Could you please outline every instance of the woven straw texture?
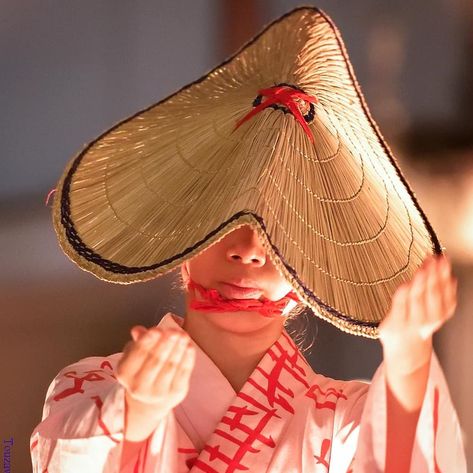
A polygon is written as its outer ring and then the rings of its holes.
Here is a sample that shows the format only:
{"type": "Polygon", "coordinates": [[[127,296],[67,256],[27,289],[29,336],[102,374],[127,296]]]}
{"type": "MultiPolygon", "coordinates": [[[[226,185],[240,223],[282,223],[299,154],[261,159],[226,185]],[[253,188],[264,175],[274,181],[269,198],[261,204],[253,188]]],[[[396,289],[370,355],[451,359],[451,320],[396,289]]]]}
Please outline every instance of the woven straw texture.
{"type": "MultiPolygon", "coordinates": [[[[326,14],[315,8],[298,8],[274,22],[233,56],[196,81],[163,100],[115,125],[87,146],[70,161],[58,183],[53,210],[53,221],[62,250],[80,267],[102,279],[116,283],[132,283],[156,278],[196,255],[240,225],[251,224],[257,231],[272,261],[314,313],[348,333],[377,338],[377,326],[388,311],[397,286],[410,279],[428,254],[442,252],[441,245],[368,111],[337,28],[326,14]],[[252,109],[259,90],[287,83],[316,98],[315,115],[308,125],[313,137],[313,143],[293,114],[282,106],[266,108],[236,128],[235,124],[252,109]]],[[[303,114],[308,110],[308,103],[297,102],[303,114]]]]}

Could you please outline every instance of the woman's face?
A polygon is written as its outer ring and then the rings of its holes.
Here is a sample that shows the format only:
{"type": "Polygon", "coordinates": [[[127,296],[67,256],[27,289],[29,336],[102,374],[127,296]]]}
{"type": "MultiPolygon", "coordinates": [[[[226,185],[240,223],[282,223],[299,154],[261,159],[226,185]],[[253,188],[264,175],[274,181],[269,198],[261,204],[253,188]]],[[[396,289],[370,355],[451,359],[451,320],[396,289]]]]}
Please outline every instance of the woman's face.
{"type": "MultiPolygon", "coordinates": [[[[292,290],[292,286],[282,277],[271,261],[258,237],[256,232],[250,225],[244,225],[227,234],[224,238],[182,265],[183,279],[186,280],[186,270],[192,280],[208,289],[215,289],[224,297],[230,299],[260,299],[264,297],[273,301],[279,300],[292,290]],[[245,294],[236,291],[224,283],[232,283],[240,286],[257,288],[257,292],[245,294]]],[[[265,317],[256,312],[238,311],[237,316],[241,329],[248,323],[266,324],[272,319],[265,317]]],[[[224,324],[227,317],[230,321],[233,329],[238,328],[235,324],[235,313],[207,313],[205,317],[211,317],[224,324]]],[[[286,315],[296,305],[296,301],[290,301],[282,315],[286,315]]],[[[193,296],[199,301],[200,295],[197,291],[193,296]]]]}
{"type": "Polygon", "coordinates": [[[225,298],[242,299],[252,298],[259,299],[263,296],[274,301],[279,300],[291,291],[292,287],[279,273],[266,253],[254,229],[247,224],[232,231],[221,240],[203,252],[186,263],[190,278],[207,289],[214,288],[225,298]],[[237,289],[234,285],[249,288],[254,288],[254,290],[245,290],[237,289]]]}

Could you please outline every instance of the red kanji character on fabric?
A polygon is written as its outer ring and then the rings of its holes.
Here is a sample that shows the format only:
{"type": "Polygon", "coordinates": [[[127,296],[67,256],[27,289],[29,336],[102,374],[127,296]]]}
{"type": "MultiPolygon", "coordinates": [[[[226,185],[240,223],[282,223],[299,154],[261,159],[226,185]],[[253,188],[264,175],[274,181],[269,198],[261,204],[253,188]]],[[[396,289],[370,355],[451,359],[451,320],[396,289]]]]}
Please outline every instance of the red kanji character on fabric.
{"type": "Polygon", "coordinates": [[[306,394],[307,397],[314,399],[316,408],[319,409],[329,409],[335,411],[336,405],[336,401],[341,398],[347,400],[347,396],[344,394],[342,389],[338,390],[334,388],[328,388],[325,392],[319,385],[315,384],[311,386],[306,394]],[[335,397],[335,401],[326,399],[330,396],[335,397]],[[325,400],[319,401],[321,395],[325,400]]]}
{"type": "Polygon", "coordinates": [[[328,460],[326,457],[330,450],[331,444],[331,440],[329,439],[325,439],[322,441],[321,448],[319,456],[315,455],[314,456],[317,460],[317,464],[321,464],[325,466],[328,472],[329,466],[328,460]]]}
{"type": "Polygon", "coordinates": [[[105,379],[103,375],[103,370],[99,369],[100,370],[90,370],[85,372],[85,376],[81,377],[77,376],[77,371],[71,371],[64,373],[64,377],[70,378],[74,380],[74,383],[72,387],[67,388],[61,392],[55,395],[53,399],[56,401],[60,400],[77,393],[83,394],[85,391],[82,387],[85,381],[92,382],[101,381],[105,379]]]}

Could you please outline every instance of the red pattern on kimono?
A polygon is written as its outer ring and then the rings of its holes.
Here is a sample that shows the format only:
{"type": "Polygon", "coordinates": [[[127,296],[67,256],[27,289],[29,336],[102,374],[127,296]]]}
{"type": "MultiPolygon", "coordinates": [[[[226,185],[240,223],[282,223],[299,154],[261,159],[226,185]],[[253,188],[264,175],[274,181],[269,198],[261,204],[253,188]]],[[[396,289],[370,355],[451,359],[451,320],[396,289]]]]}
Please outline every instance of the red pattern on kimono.
{"type": "MultiPolygon", "coordinates": [[[[338,381],[315,373],[284,329],[281,336],[267,351],[240,391],[236,392],[211,359],[196,345],[196,360],[187,397],[165,417],[150,436],[137,456],[123,471],[137,473],[229,473],[236,472],[301,473],[375,473],[384,471],[386,427],[386,398],[384,364],[380,365],[370,384],[362,381],[338,381]]],[[[88,357],[60,371],[49,387],[41,421],[32,432],[30,446],[34,473],[80,473],[118,473],[123,443],[124,413],[124,388],[115,380],[114,371],[122,352],[106,357],[88,357]]],[[[465,457],[459,424],[442,371],[435,354],[432,358],[427,389],[418,424],[412,458],[411,473],[466,472],[465,457]]],[[[168,312],[158,325],[164,329],[182,329],[183,319],[168,312]]]]}

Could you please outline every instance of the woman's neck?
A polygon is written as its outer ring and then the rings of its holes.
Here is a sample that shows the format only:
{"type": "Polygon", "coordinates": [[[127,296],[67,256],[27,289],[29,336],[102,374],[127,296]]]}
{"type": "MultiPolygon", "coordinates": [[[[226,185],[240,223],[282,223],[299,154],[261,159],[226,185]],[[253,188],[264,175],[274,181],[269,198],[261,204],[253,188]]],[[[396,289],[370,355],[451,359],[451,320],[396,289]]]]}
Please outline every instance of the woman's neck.
{"type": "Polygon", "coordinates": [[[239,392],[266,352],[279,338],[283,329],[284,317],[278,317],[271,320],[264,318],[259,314],[245,313],[200,313],[188,308],[184,319],[183,328],[216,365],[237,393],[239,392]]]}

